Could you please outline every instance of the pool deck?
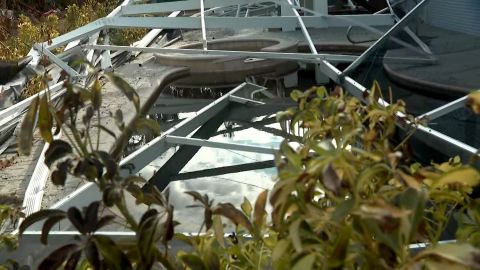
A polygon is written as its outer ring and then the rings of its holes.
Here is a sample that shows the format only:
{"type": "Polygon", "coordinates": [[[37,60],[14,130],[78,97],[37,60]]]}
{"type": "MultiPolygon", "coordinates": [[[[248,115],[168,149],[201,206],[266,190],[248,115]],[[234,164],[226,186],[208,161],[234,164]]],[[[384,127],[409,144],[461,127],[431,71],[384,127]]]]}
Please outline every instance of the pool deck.
{"type": "MultiPolygon", "coordinates": [[[[474,90],[480,89],[480,60],[480,37],[447,30],[440,28],[427,25],[423,25],[419,29],[418,34],[428,45],[434,54],[438,59],[437,63],[430,65],[393,63],[384,63],[384,67],[387,74],[391,80],[408,88],[448,96],[459,97],[469,93],[474,90]]],[[[386,54],[387,57],[414,57],[416,53],[404,48],[398,48],[396,49],[390,49],[386,54]]]]}

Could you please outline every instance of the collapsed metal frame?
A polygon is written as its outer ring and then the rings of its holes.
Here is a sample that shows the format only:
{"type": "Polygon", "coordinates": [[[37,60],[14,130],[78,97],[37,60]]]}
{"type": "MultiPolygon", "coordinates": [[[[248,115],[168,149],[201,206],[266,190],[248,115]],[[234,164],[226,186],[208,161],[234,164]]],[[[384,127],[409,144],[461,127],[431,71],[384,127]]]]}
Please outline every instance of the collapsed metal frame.
{"type": "MultiPolygon", "coordinates": [[[[314,1],[314,10],[302,9],[314,15],[302,17],[297,11],[300,7],[290,0],[191,0],[153,4],[129,5],[130,0],[126,0],[122,5],[118,7],[112,16],[98,20],[52,40],[48,43],[37,44],[31,52],[37,62],[43,54],[68,73],[73,80],[84,77],[64,62],[60,57],[86,49],[90,60],[95,50],[102,50],[102,69],[111,66],[110,51],[163,52],[198,54],[208,54],[243,57],[252,57],[274,59],[288,59],[298,61],[318,64],[318,71],[340,85],[351,94],[365,102],[364,93],[369,90],[347,75],[354,69],[360,65],[397,32],[407,29],[406,25],[429,1],[422,0],[406,15],[400,19],[393,14],[357,15],[332,16],[327,13],[327,0],[314,1]],[[257,28],[259,25],[266,29],[271,28],[300,28],[311,50],[312,54],[288,53],[268,53],[208,50],[206,28],[257,28]],[[172,29],[201,29],[203,48],[199,50],[190,50],[159,48],[151,48],[145,43],[140,43],[136,47],[126,46],[95,45],[99,32],[114,28],[129,28],[172,29]],[[307,28],[350,26],[354,21],[361,26],[391,26],[367,51],[358,57],[328,54],[318,54],[307,28]],[[285,15],[274,17],[223,17],[205,16],[208,10],[220,7],[243,6],[263,2],[279,3],[285,15]],[[176,17],[181,10],[201,10],[201,17],[176,17]],[[76,43],[60,55],[55,55],[50,51],[71,42],[76,43]],[[131,17],[146,14],[167,13],[172,12],[168,17],[131,17]],[[350,62],[350,66],[342,72],[331,63],[350,62]],[[85,45],[79,45],[79,40],[89,36],[89,42],[85,45]]],[[[232,102],[246,101],[256,104],[248,96],[238,97],[235,93],[246,90],[261,91],[261,87],[244,83],[221,98],[204,107],[195,116],[180,123],[136,151],[121,161],[120,165],[125,169],[121,171],[125,174],[134,174],[174,144],[183,144],[210,147],[230,148],[245,151],[257,151],[263,153],[271,153],[273,149],[242,145],[218,143],[185,137],[232,102]]],[[[407,121],[406,126],[416,126],[417,135],[423,142],[432,147],[442,146],[443,152],[448,155],[460,155],[463,159],[477,154],[477,149],[430,128],[407,121]]],[[[94,184],[87,184],[51,207],[58,209],[67,209],[72,206],[84,206],[99,198],[99,191],[94,184]]],[[[466,96],[418,117],[418,119],[426,118],[435,119],[463,106],[467,98],[466,96]]],[[[26,233],[31,236],[40,234],[37,227],[26,233]]],[[[73,232],[59,232],[60,235],[71,235],[73,232]]],[[[381,105],[388,106],[386,101],[380,100],[381,105]]],[[[187,179],[179,174],[176,179],[187,179]]],[[[123,235],[121,232],[111,234],[123,235]]],[[[403,118],[403,114],[396,115],[403,118]]],[[[423,52],[429,52],[423,48],[423,52]]]]}

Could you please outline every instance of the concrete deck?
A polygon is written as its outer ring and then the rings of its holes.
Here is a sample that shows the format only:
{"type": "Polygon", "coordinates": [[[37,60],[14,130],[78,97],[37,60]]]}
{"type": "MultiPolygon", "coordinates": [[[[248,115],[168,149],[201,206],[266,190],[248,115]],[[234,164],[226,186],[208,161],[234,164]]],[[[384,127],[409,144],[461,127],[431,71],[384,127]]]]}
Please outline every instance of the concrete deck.
{"type": "MultiPolygon", "coordinates": [[[[387,74],[391,80],[411,89],[415,89],[447,96],[460,97],[474,90],[480,89],[480,79],[479,75],[480,63],[477,59],[480,59],[480,37],[465,34],[444,29],[427,25],[423,25],[419,29],[418,35],[423,39],[426,40],[434,55],[438,57],[438,63],[432,65],[389,63],[384,62],[384,67],[387,74]]],[[[397,49],[391,49],[386,53],[386,57],[412,57],[416,54],[402,47],[397,49]]]]}

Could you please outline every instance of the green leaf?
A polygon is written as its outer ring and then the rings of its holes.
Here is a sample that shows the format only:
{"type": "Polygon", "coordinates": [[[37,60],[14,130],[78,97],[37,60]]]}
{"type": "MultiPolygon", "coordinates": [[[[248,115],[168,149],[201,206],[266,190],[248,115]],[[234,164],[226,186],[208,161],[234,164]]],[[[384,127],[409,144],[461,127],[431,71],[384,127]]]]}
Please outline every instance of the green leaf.
{"type": "Polygon", "coordinates": [[[352,199],[346,199],[338,204],[335,208],[335,209],[331,216],[331,220],[336,222],[340,222],[346,218],[350,213],[353,208],[354,204],[354,200],[352,199]]]}
{"type": "Polygon", "coordinates": [[[20,134],[18,143],[19,147],[19,153],[25,155],[29,155],[31,151],[33,140],[33,134],[38,107],[39,101],[38,95],[32,102],[28,110],[23,119],[20,130],[20,134]]]}
{"type": "Polygon", "coordinates": [[[100,259],[98,250],[96,244],[92,241],[88,241],[85,247],[85,255],[87,259],[91,265],[95,269],[100,269],[100,259]]]}
{"type": "Polygon", "coordinates": [[[290,242],[286,239],[283,239],[279,241],[275,246],[272,253],[272,258],[273,262],[275,262],[282,259],[284,256],[289,255],[287,252],[290,246],[290,242]]]}
{"type": "Polygon", "coordinates": [[[109,225],[115,218],[115,216],[109,215],[108,216],[104,216],[97,222],[96,226],[93,231],[96,231],[107,225],[109,225]]]}
{"type": "Polygon", "coordinates": [[[474,113],[479,114],[480,112],[480,91],[475,91],[473,92],[472,92],[468,95],[467,104],[474,112],[474,113]]]}
{"type": "Polygon", "coordinates": [[[65,216],[64,215],[60,215],[58,216],[54,216],[47,219],[44,224],[42,228],[42,231],[40,240],[42,244],[47,245],[48,243],[48,236],[50,231],[53,227],[56,224],[65,218],[65,216]]]}
{"type": "Polygon", "coordinates": [[[480,269],[480,261],[477,259],[480,258],[480,250],[474,247],[469,244],[463,243],[448,243],[446,244],[440,244],[426,249],[419,253],[415,258],[415,260],[419,260],[425,258],[430,258],[434,260],[438,260],[438,257],[456,264],[466,266],[472,269],[480,269]]]}
{"type": "Polygon", "coordinates": [[[378,81],[375,80],[373,83],[372,87],[369,94],[369,102],[372,104],[376,104],[381,96],[382,95],[381,90],[381,88],[378,82],[378,81]]]}
{"type": "Polygon", "coordinates": [[[341,180],[336,172],[333,168],[331,164],[328,164],[323,171],[322,176],[322,181],[325,187],[332,192],[337,195],[340,194],[341,190],[341,180]]]}
{"type": "Polygon", "coordinates": [[[55,140],[50,143],[49,147],[45,153],[45,164],[50,168],[52,164],[52,163],[65,156],[72,153],[72,148],[69,143],[62,140],[55,140]]]}
{"type": "Polygon", "coordinates": [[[75,227],[79,232],[83,234],[87,233],[85,223],[85,221],[81,214],[80,210],[75,207],[70,207],[67,212],[67,216],[69,220],[75,227]]]}
{"type": "Polygon", "coordinates": [[[93,108],[92,106],[88,106],[85,111],[85,113],[82,118],[82,121],[84,125],[88,125],[88,124],[91,120],[95,113],[93,108]]]}
{"type": "Polygon", "coordinates": [[[243,202],[240,206],[242,210],[247,216],[247,217],[251,217],[253,208],[249,200],[245,197],[244,198],[243,202]]]}
{"type": "Polygon", "coordinates": [[[49,143],[53,140],[52,130],[53,124],[53,118],[50,112],[47,97],[47,95],[43,95],[41,99],[40,98],[39,111],[38,124],[40,132],[41,135],[44,140],[49,143]]]}
{"type": "Polygon", "coordinates": [[[55,209],[44,209],[37,212],[33,213],[25,218],[19,227],[19,235],[21,236],[26,229],[35,223],[43,219],[60,216],[65,217],[65,212],[61,210],[55,209]]]}
{"type": "Polygon", "coordinates": [[[212,218],[213,214],[211,209],[209,207],[205,207],[204,214],[204,220],[206,227],[206,231],[208,231],[212,226],[213,221],[212,218]]]}
{"type": "Polygon", "coordinates": [[[105,167],[107,172],[106,173],[107,178],[112,178],[117,174],[118,168],[117,162],[115,161],[109,153],[102,151],[95,151],[94,154],[99,157],[105,167]]]}
{"type": "Polygon", "coordinates": [[[225,243],[223,226],[222,222],[221,217],[216,215],[216,216],[213,217],[213,228],[216,239],[219,244],[224,248],[225,248],[225,243]]]}
{"type": "Polygon", "coordinates": [[[205,261],[206,266],[207,264],[207,269],[212,270],[220,270],[220,263],[219,254],[212,249],[208,249],[210,250],[207,250],[205,256],[204,254],[205,261]]]}
{"type": "Polygon", "coordinates": [[[294,166],[296,168],[300,168],[302,167],[302,163],[300,155],[293,150],[288,144],[287,141],[283,141],[281,144],[280,149],[281,154],[285,156],[290,164],[294,166]]]}
{"type": "Polygon", "coordinates": [[[139,111],[140,107],[140,99],[137,93],[129,83],[128,83],[123,79],[117,76],[112,73],[108,73],[107,75],[106,73],[107,78],[120,90],[121,90],[128,99],[133,102],[134,105],[137,112],[139,111]]]}
{"type": "Polygon", "coordinates": [[[98,213],[100,205],[100,201],[95,201],[91,203],[90,203],[85,212],[85,220],[84,220],[87,233],[88,232],[94,232],[96,229],[98,221],[98,213]]]}
{"type": "Polygon", "coordinates": [[[99,235],[95,235],[93,238],[108,268],[114,270],[128,270],[133,269],[131,264],[128,258],[121,250],[118,246],[113,240],[106,236],[99,235]]]}
{"type": "Polygon", "coordinates": [[[259,194],[255,203],[254,212],[254,220],[255,224],[259,227],[263,226],[264,219],[267,213],[265,209],[268,195],[268,190],[265,190],[259,194]]]}
{"type": "Polygon", "coordinates": [[[333,243],[333,248],[332,252],[329,257],[329,261],[328,263],[329,269],[343,269],[345,258],[346,260],[348,246],[350,239],[352,227],[344,227],[341,232],[337,237],[334,244],[333,243]]]}
{"type": "Polygon", "coordinates": [[[296,102],[298,102],[299,99],[303,94],[304,93],[298,90],[293,90],[290,95],[290,96],[292,99],[293,100],[296,102]]]}
{"type": "Polygon", "coordinates": [[[401,231],[408,229],[410,230],[408,232],[404,232],[405,236],[405,240],[409,242],[414,241],[418,230],[418,227],[424,218],[425,202],[425,194],[413,188],[409,188],[401,194],[400,193],[399,200],[400,206],[405,209],[411,210],[411,215],[410,219],[409,226],[402,226],[401,231]]]}
{"type": "Polygon", "coordinates": [[[185,193],[193,197],[195,202],[196,200],[197,202],[197,200],[203,204],[204,205],[208,205],[208,201],[206,202],[205,203],[205,198],[199,193],[195,191],[186,191],[185,193]]]}
{"type": "Polygon", "coordinates": [[[451,170],[445,173],[435,180],[432,186],[434,188],[440,187],[451,184],[460,184],[471,187],[476,186],[480,184],[480,173],[475,168],[469,167],[462,167],[460,168],[451,170]]]}
{"type": "Polygon", "coordinates": [[[235,208],[232,204],[228,203],[220,203],[213,209],[213,213],[219,215],[221,215],[227,218],[231,221],[236,225],[240,225],[247,229],[250,233],[253,233],[253,226],[243,212],[235,208]]]}
{"type": "Polygon", "coordinates": [[[69,256],[79,248],[77,244],[69,244],[61,247],[57,249],[50,254],[42,261],[38,267],[39,270],[54,270],[59,269],[61,265],[65,262],[69,256]]]}
{"type": "Polygon", "coordinates": [[[54,171],[53,172],[51,177],[52,179],[52,183],[55,185],[59,185],[64,186],[67,176],[68,171],[71,161],[70,159],[67,160],[62,162],[57,165],[57,169],[54,171]]]}
{"type": "Polygon", "coordinates": [[[400,170],[398,170],[396,176],[396,177],[401,179],[408,187],[416,189],[416,190],[420,190],[421,188],[421,183],[416,179],[412,176],[411,176],[400,170]]]}
{"type": "Polygon", "coordinates": [[[102,87],[99,80],[97,78],[92,85],[91,90],[92,97],[91,95],[91,97],[92,107],[96,110],[100,108],[102,101],[102,97],[101,93],[102,87]]]}
{"type": "Polygon", "coordinates": [[[186,254],[188,255],[184,255],[180,256],[180,258],[184,264],[188,267],[193,270],[207,270],[207,268],[201,258],[195,255],[191,254],[186,254]]]}
{"type": "Polygon", "coordinates": [[[117,138],[114,132],[113,132],[109,129],[103,125],[94,124],[96,125],[92,125],[92,127],[97,128],[98,128],[103,131],[107,133],[109,135],[115,139],[117,138]]]}
{"type": "Polygon", "coordinates": [[[316,255],[314,254],[310,254],[308,255],[303,257],[296,263],[292,269],[293,270],[305,270],[312,269],[314,265],[316,259],[316,255]]]}
{"type": "Polygon", "coordinates": [[[122,196],[119,190],[115,188],[111,187],[107,187],[103,192],[102,199],[104,203],[107,207],[111,207],[115,204],[121,200],[121,196],[122,196]]]}
{"type": "Polygon", "coordinates": [[[115,122],[117,126],[120,130],[122,130],[126,127],[125,126],[123,118],[123,112],[119,109],[115,112],[114,116],[115,122]]]}
{"type": "Polygon", "coordinates": [[[82,251],[80,250],[78,251],[72,253],[74,254],[71,254],[69,259],[67,261],[65,265],[65,270],[72,270],[76,269],[76,267],[81,257],[82,253],[82,251]]]}
{"type": "Polygon", "coordinates": [[[161,133],[160,124],[159,126],[158,122],[152,119],[146,118],[140,118],[135,124],[136,129],[140,131],[140,130],[144,132],[145,133],[150,132],[155,136],[159,136],[161,133]]]}
{"type": "Polygon", "coordinates": [[[139,229],[137,242],[142,260],[145,267],[150,268],[153,263],[153,259],[155,244],[162,236],[165,232],[160,230],[160,226],[161,218],[159,215],[158,211],[154,209],[150,209],[142,215],[139,225],[139,229]]]}
{"type": "Polygon", "coordinates": [[[302,252],[303,250],[302,242],[300,234],[300,226],[303,221],[304,220],[299,219],[295,219],[297,220],[293,221],[289,228],[289,236],[292,241],[293,245],[295,249],[298,253],[302,252]]]}
{"type": "Polygon", "coordinates": [[[173,216],[174,210],[173,206],[169,206],[167,210],[167,216],[166,220],[163,225],[164,227],[164,231],[163,242],[166,243],[172,239],[174,235],[174,229],[175,223],[173,219],[173,216]]]}

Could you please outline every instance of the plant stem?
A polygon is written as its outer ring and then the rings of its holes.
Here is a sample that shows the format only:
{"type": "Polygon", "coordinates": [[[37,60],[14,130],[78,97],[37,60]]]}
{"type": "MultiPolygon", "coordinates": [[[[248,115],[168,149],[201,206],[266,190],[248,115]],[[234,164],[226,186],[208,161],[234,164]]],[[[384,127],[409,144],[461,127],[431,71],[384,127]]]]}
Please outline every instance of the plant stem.
{"type": "Polygon", "coordinates": [[[97,129],[98,127],[97,138],[96,149],[98,152],[100,141],[101,126],[100,109],[101,108],[97,108],[97,122],[98,126],[97,129]]]}
{"type": "Polygon", "coordinates": [[[159,80],[160,82],[158,86],[148,98],[141,108],[132,119],[129,123],[124,129],[112,147],[110,153],[113,159],[119,160],[125,146],[133,133],[137,121],[143,117],[147,114],[151,107],[156,101],[158,97],[165,87],[177,80],[181,78],[185,77],[189,75],[189,68],[174,68],[162,74],[163,75],[159,80]]]}
{"type": "Polygon", "coordinates": [[[129,212],[125,202],[125,196],[122,192],[121,201],[117,203],[116,204],[117,208],[118,208],[130,226],[133,231],[137,231],[138,227],[138,223],[137,222],[133,217],[130,212],[129,212]]]}

